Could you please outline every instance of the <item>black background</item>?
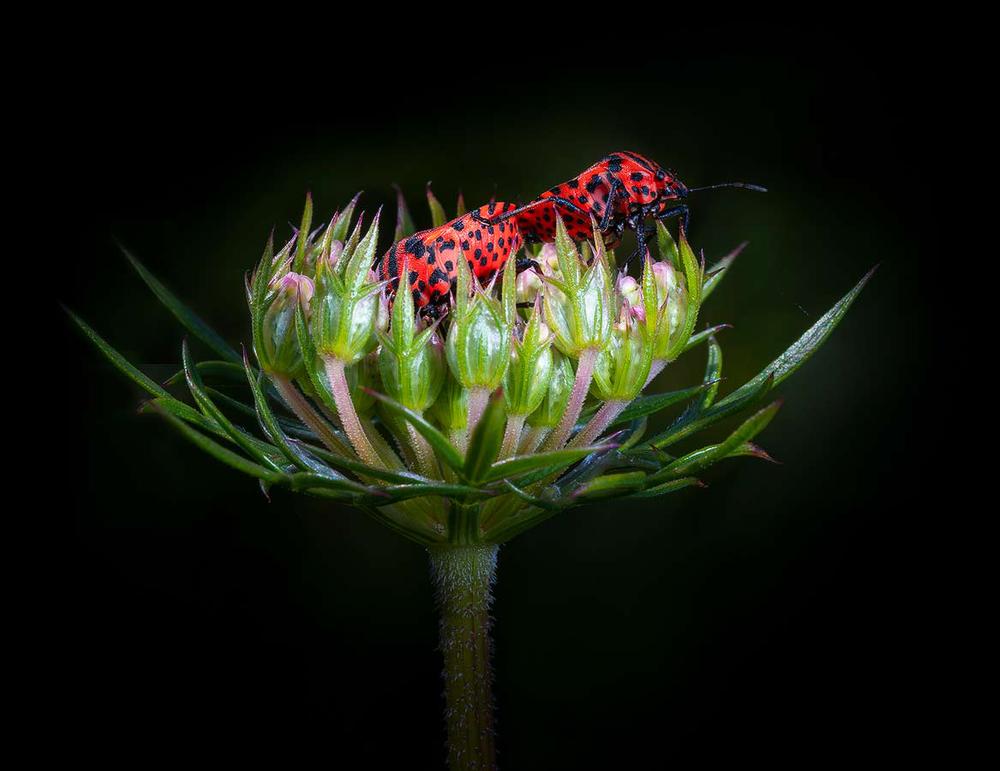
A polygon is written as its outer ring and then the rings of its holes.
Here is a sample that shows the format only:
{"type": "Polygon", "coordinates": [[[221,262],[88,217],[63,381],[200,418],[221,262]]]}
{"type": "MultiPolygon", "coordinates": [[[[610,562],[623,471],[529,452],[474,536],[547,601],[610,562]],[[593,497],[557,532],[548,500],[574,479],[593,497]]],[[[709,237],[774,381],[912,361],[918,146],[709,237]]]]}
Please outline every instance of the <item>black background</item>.
{"type": "MultiPolygon", "coordinates": [[[[672,168],[691,186],[742,178],[769,186],[768,195],[723,190],[692,201],[692,239],[712,261],[744,238],[751,242],[701,318],[736,325],[722,335],[727,390],[745,381],[788,345],[877,262],[882,267],[824,349],[779,390],[787,403],[759,441],[784,465],[732,460],[707,472],[708,489],[684,491],[652,503],[595,505],[557,517],[502,549],[495,612],[499,750],[504,768],[660,767],[682,756],[803,761],[870,753],[891,756],[914,744],[910,721],[930,675],[917,674],[919,607],[937,602],[918,565],[924,513],[910,497],[922,458],[919,424],[927,380],[928,299],[919,293],[932,266],[933,220],[914,212],[912,191],[926,190],[923,137],[914,116],[924,88],[915,54],[895,49],[880,35],[815,37],[779,28],[750,42],[742,32],[706,29],[692,36],[700,51],[633,68],[495,67],[469,79],[431,68],[370,77],[340,68],[314,80],[235,65],[206,69],[153,66],[98,67],[66,109],[77,121],[60,174],[69,179],[64,222],[75,246],[60,253],[58,296],[150,374],[162,380],[178,368],[181,330],[132,273],[114,245],[117,238],[233,342],[248,339],[241,275],[256,261],[272,225],[283,236],[311,189],[321,218],[363,188],[365,209],[391,204],[390,182],[402,184],[420,227],[430,224],[421,191],[428,178],[449,210],[460,187],[469,203],[531,196],[616,149],[634,149],[672,168]]],[[[156,418],[134,414],[141,395],[63,324],[61,430],[79,449],[50,492],[58,502],[49,519],[56,593],[42,608],[62,730],[75,745],[134,759],[169,752],[317,754],[335,766],[358,759],[373,767],[440,768],[444,757],[436,626],[425,554],[357,512],[277,491],[268,503],[252,481],[205,458],[156,418]]],[[[688,385],[701,375],[704,353],[698,350],[659,378],[660,390],[688,385]]]]}

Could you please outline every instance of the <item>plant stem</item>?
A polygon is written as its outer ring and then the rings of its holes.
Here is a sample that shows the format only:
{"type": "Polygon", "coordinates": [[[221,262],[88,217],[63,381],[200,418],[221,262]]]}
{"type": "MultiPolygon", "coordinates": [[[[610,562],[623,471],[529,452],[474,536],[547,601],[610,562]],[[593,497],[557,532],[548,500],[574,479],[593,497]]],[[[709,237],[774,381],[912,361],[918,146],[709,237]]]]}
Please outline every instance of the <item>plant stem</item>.
{"type": "Polygon", "coordinates": [[[341,422],[354,450],[362,461],[377,468],[385,468],[385,464],[372,445],[362,426],[352,401],[348,384],[346,379],[344,362],[333,357],[323,356],[324,362],[334,402],[341,422]]]}
{"type": "Polygon", "coordinates": [[[589,444],[597,438],[618,416],[625,408],[629,402],[622,400],[612,400],[604,403],[588,423],[573,439],[568,446],[573,447],[589,444]]]}
{"type": "Polygon", "coordinates": [[[271,380],[282,399],[293,413],[316,434],[327,448],[333,452],[343,454],[349,449],[332,431],[324,419],[319,415],[291,381],[279,376],[271,375],[271,380]]]}
{"type": "Polygon", "coordinates": [[[498,545],[480,544],[428,548],[440,615],[440,645],[444,660],[448,762],[451,771],[488,771],[496,768],[494,737],[490,631],[491,623],[492,585],[495,579],[498,545]]]}
{"type": "Polygon", "coordinates": [[[427,477],[434,478],[438,477],[439,473],[435,463],[433,451],[426,439],[416,431],[412,424],[407,423],[407,430],[409,441],[414,453],[420,473],[427,477]]]}
{"type": "Polygon", "coordinates": [[[467,432],[470,437],[482,416],[488,403],[490,394],[489,390],[481,387],[469,389],[468,408],[468,427],[467,432]]]}
{"type": "Polygon", "coordinates": [[[519,444],[519,454],[525,454],[534,453],[550,432],[550,428],[539,426],[529,426],[528,430],[523,432],[519,444]]]}
{"type": "Polygon", "coordinates": [[[503,441],[498,456],[497,460],[503,460],[516,454],[522,430],[527,415],[509,415],[507,421],[503,441]]]}
{"type": "Polygon", "coordinates": [[[542,450],[557,450],[562,447],[575,425],[580,413],[593,376],[593,369],[598,353],[597,349],[589,348],[582,351],[579,356],[573,389],[560,422],[542,446],[542,450]]]}

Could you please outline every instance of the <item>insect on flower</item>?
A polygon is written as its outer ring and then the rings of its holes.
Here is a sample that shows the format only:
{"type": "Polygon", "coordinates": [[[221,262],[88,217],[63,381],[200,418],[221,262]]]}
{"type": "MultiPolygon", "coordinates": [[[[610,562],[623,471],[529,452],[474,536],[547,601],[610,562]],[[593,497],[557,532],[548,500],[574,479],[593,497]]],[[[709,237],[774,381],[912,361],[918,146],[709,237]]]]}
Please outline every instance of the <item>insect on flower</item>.
{"type": "MultiPolygon", "coordinates": [[[[405,278],[416,304],[426,315],[442,316],[455,283],[457,258],[461,255],[482,283],[488,282],[522,243],[552,242],[555,238],[557,213],[562,218],[573,241],[584,241],[591,237],[591,216],[611,248],[619,244],[626,228],[636,232],[637,248],[624,264],[645,253],[647,236],[643,223],[649,217],[662,221],[678,215],[686,232],[690,213],[685,201],[690,193],[724,187],[740,187],[766,193],[762,186],[738,182],[724,183],[698,188],[687,188],[673,172],[636,153],[625,151],[609,154],[577,176],[542,193],[539,197],[524,205],[493,202],[438,227],[422,231],[396,243],[383,258],[379,267],[382,280],[390,281],[390,294],[396,291],[406,264],[408,273],[405,278]]],[[[533,264],[531,258],[520,258],[517,267],[519,271],[533,264]]]]}
{"type": "MultiPolygon", "coordinates": [[[[514,203],[492,202],[456,218],[438,227],[416,233],[397,242],[382,258],[379,265],[380,279],[389,282],[390,292],[395,293],[401,280],[409,287],[415,305],[431,316],[441,316],[448,301],[457,276],[457,260],[465,259],[471,271],[483,284],[488,283],[522,244],[517,220],[495,218],[517,208],[514,203]]],[[[533,263],[529,257],[518,262],[518,271],[533,263]]]]}
{"type": "Polygon", "coordinates": [[[724,183],[698,188],[688,188],[678,178],[675,173],[634,152],[623,151],[609,154],[577,176],[551,188],[529,203],[501,214],[497,220],[516,218],[524,242],[551,242],[555,237],[555,213],[562,217],[572,240],[584,241],[591,236],[591,215],[596,220],[608,246],[613,248],[619,244],[626,228],[636,232],[638,248],[628,259],[644,254],[647,235],[643,227],[647,216],[662,221],[678,215],[681,219],[682,227],[687,232],[689,210],[686,201],[689,193],[724,187],[737,187],[766,192],[762,186],[739,182],[724,183]]]}

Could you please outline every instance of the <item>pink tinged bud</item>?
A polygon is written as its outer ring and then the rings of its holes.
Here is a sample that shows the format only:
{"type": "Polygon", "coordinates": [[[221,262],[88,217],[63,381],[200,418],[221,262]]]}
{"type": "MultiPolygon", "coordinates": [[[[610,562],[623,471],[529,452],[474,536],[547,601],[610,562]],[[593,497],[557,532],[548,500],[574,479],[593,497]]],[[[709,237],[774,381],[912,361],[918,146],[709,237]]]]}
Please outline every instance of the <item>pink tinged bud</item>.
{"type": "Polygon", "coordinates": [[[289,272],[281,278],[279,286],[279,291],[286,294],[291,297],[297,294],[304,310],[308,311],[310,302],[314,294],[314,285],[312,280],[306,276],[293,272],[289,272]]]}
{"type": "Polygon", "coordinates": [[[536,259],[544,275],[553,275],[558,274],[559,270],[558,254],[554,243],[550,242],[543,245],[536,259]]]}
{"type": "Polygon", "coordinates": [[[529,302],[533,302],[535,298],[542,289],[543,283],[541,279],[534,270],[530,269],[521,272],[518,276],[516,282],[516,299],[518,303],[529,302]]]}
{"type": "Polygon", "coordinates": [[[344,250],[344,242],[337,240],[333,240],[330,245],[330,250],[328,259],[330,267],[335,266],[344,250]]]}
{"type": "Polygon", "coordinates": [[[643,321],[645,320],[645,311],[643,301],[643,297],[640,285],[633,277],[623,274],[619,279],[618,286],[618,290],[623,299],[623,311],[636,319],[643,321]]]}
{"type": "Polygon", "coordinates": [[[658,292],[658,305],[662,305],[665,300],[676,291],[678,284],[676,272],[669,261],[654,262],[652,268],[658,292]]]}

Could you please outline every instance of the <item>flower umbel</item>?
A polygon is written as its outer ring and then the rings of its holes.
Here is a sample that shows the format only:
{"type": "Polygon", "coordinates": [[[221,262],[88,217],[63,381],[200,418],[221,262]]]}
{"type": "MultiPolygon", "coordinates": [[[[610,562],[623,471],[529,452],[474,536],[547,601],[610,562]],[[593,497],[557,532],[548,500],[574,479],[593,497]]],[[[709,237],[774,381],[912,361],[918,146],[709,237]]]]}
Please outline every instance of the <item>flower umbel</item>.
{"type": "MultiPolygon", "coordinates": [[[[408,291],[397,292],[391,306],[372,268],[378,254],[379,214],[365,230],[354,199],[327,224],[311,232],[313,205],[308,197],[300,228],[276,255],[271,240],[246,286],[254,362],[231,347],[129,254],[141,277],[196,338],[213,350],[212,359],[196,362],[186,342],[182,350],[182,371],[167,384],[186,381],[187,400],[143,374],[78,317],[72,319],[115,366],[149,394],[148,409],[159,413],[206,453],[258,481],[265,490],[279,487],[352,505],[430,551],[442,614],[442,641],[447,641],[450,759],[453,768],[491,768],[493,748],[489,688],[488,602],[498,545],[572,507],[610,496],[634,499],[664,496],[698,484],[705,469],[724,459],[769,456],[753,442],[781,406],[766,397],[814,353],[837,326],[871,275],[867,274],[815,324],[753,379],[720,396],[722,357],[716,327],[695,331],[702,304],[727,273],[735,253],[706,270],[682,229],[677,239],[658,221],[656,259],[646,253],[638,276],[618,275],[595,222],[593,242],[574,243],[557,215],[555,242],[529,251],[536,267],[517,274],[513,255],[490,285],[483,287],[460,258],[451,312],[432,325],[418,315],[408,291]],[[704,379],[650,395],[641,394],[676,358],[703,344],[708,352],[704,379]],[[744,416],[721,442],[699,446],[691,441],[702,430],[740,414],[744,416]],[[236,372],[246,384],[245,398],[218,397],[216,378],[231,384],[236,372]],[[475,688],[451,667],[478,666],[475,688]],[[683,404],[671,421],[659,422],[659,414],[683,404]]],[[[413,223],[400,194],[395,240],[411,235],[413,223]]],[[[434,221],[444,221],[443,206],[427,191],[434,221]]]]}
{"type": "MultiPolygon", "coordinates": [[[[574,244],[560,220],[555,241],[533,252],[541,271],[515,274],[513,258],[490,287],[482,287],[460,260],[455,305],[439,326],[425,325],[405,292],[398,294],[390,312],[371,267],[377,255],[378,215],[366,230],[355,216],[356,197],[325,226],[311,233],[312,201],[309,197],[300,230],[276,255],[269,244],[247,287],[253,343],[259,369],[245,361],[131,257],[141,275],[197,337],[209,343],[229,367],[245,367],[253,409],[260,419],[262,439],[236,423],[205,393],[195,409],[139,373],[78,318],[79,325],[114,363],[151,394],[150,406],[178,424],[199,446],[267,484],[357,504],[419,543],[502,543],[560,510],[583,504],[615,469],[643,470],[619,491],[634,498],[665,494],[699,483],[689,458],[698,457],[697,472],[724,458],[739,456],[762,426],[755,413],[731,434],[739,438],[670,458],[661,451],[730,416],[763,405],[766,395],[800,366],[826,340],[866,282],[868,275],[793,345],[747,383],[716,401],[720,371],[711,367],[703,382],[663,394],[641,396],[657,372],[682,354],[704,343],[715,352],[717,327],[694,333],[701,302],[719,283],[732,259],[706,271],[682,231],[677,240],[658,222],[658,259],[647,256],[638,279],[623,274],[612,281],[611,259],[596,229],[593,243],[574,244]],[[648,420],[685,397],[694,400],[671,424],[647,437],[648,420]],[[475,432],[488,408],[500,411],[500,439],[475,432]],[[423,468],[412,466],[415,443],[425,443],[434,463],[423,468]],[[448,523],[458,510],[474,524],[457,533],[448,523]],[[543,482],[558,493],[542,502],[536,496],[543,482]],[[519,425],[505,443],[501,437],[510,420],[519,425]],[[486,505],[503,515],[480,516],[486,505]],[[247,454],[236,462],[234,448],[247,454]]],[[[409,236],[412,221],[403,204],[395,237],[409,236]]]]}

